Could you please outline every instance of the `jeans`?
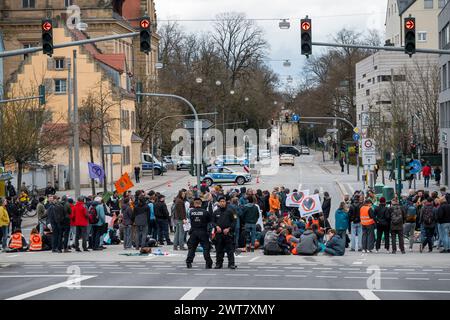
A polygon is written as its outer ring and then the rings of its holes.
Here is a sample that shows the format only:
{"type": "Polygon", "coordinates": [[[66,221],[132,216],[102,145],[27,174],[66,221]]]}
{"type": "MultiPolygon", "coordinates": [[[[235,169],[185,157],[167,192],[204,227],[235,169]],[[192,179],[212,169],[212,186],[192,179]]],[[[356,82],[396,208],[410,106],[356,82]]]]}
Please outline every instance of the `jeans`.
{"type": "Polygon", "coordinates": [[[145,247],[147,236],[148,230],[148,226],[146,225],[142,226],[137,226],[137,234],[136,245],[136,249],[142,248],[145,247]]]}
{"type": "Polygon", "coordinates": [[[75,238],[74,242],[76,250],[77,249],[79,249],[79,242],[81,236],[82,242],[82,246],[84,250],[87,250],[87,238],[88,240],[87,226],[76,226],[75,229],[75,238]]]}
{"type": "Polygon", "coordinates": [[[238,247],[239,249],[240,232],[240,220],[239,215],[236,220],[235,228],[234,233],[234,240],[236,250],[238,247]]]}
{"type": "Polygon", "coordinates": [[[424,186],[425,188],[429,188],[430,176],[424,176],[424,186]]]}
{"type": "Polygon", "coordinates": [[[178,247],[181,247],[179,248],[184,247],[184,240],[185,232],[183,228],[183,220],[176,220],[175,227],[174,244],[173,243],[174,247],[180,246],[178,247]]]}
{"type": "Polygon", "coordinates": [[[52,250],[55,251],[60,250],[60,248],[62,244],[62,227],[56,224],[53,224],[51,225],[52,229],[52,250]]]}
{"type": "Polygon", "coordinates": [[[169,232],[168,233],[169,224],[168,220],[160,219],[158,219],[157,222],[159,237],[158,235],[158,240],[161,244],[162,243],[165,241],[167,241],[167,243],[170,243],[169,232]]]}
{"type": "MultiPolygon", "coordinates": [[[[245,225],[245,229],[250,235],[251,247],[253,247],[255,246],[256,236],[256,224],[250,224],[246,223],[245,225]]],[[[247,240],[246,243],[247,245],[247,240]]]]}
{"type": "Polygon", "coordinates": [[[47,226],[46,221],[39,221],[39,231],[41,236],[45,235],[44,234],[44,228],[48,227],[47,226]]]}
{"type": "Polygon", "coordinates": [[[69,243],[70,247],[71,246],[74,244],[76,235],[76,227],[74,226],[70,226],[69,243]]]}
{"type": "Polygon", "coordinates": [[[130,225],[126,225],[128,226],[124,226],[124,249],[129,249],[132,247],[132,243],[131,232],[132,226],[130,225]]]}
{"type": "Polygon", "coordinates": [[[411,223],[408,222],[404,224],[403,229],[403,233],[406,237],[406,234],[409,238],[409,248],[411,249],[413,248],[414,240],[414,234],[416,226],[416,224],[415,222],[411,222],[411,223]]]}
{"type": "Polygon", "coordinates": [[[0,226],[2,237],[2,249],[6,249],[7,247],[8,231],[8,226],[2,226],[1,228],[0,226]]]}
{"type": "Polygon", "coordinates": [[[352,221],[351,226],[351,248],[352,250],[356,250],[361,249],[362,243],[362,227],[360,223],[353,223],[352,221]],[[356,246],[355,243],[355,242],[357,242],[356,246]]]}
{"type": "Polygon", "coordinates": [[[442,236],[442,239],[444,250],[450,250],[450,240],[449,235],[450,227],[450,223],[444,223],[439,225],[441,225],[442,234],[439,235],[442,236]]]}
{"type": "Polygon", "coordinates": [[[158,239],[158,231],[157,224],[155,219],[150,219],[150,223],[148,227],[148,233],[151,237],[152,238],[156,240],[158,239]]]}
{"type": "Polygon", "coordinates": [[[375,239],[375,223],[371,225],[362,227],[362,249],[371,251],[374,249],[375,239]]]}

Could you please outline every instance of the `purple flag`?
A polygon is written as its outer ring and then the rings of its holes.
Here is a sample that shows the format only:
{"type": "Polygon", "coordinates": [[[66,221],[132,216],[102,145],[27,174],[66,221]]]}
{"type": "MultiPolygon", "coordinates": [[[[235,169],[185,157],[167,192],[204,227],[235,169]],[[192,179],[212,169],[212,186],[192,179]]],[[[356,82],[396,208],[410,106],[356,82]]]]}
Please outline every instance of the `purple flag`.
{"type": "Polygon", "coordinates": [[[91,179],[96,179],[103,180],[105,175],[105,173],[103,167],[94,163],[90,163],[89,161],[88,165],[89,171],[89,175],[91,179]]]}

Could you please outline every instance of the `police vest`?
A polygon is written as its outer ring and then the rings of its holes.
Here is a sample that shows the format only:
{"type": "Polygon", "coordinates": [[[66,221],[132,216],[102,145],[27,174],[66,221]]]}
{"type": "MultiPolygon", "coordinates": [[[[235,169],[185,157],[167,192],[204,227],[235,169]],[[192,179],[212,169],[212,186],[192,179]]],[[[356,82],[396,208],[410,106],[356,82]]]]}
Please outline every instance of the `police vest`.
{"type": "Polygon", "coordinates": [[[29,250],[32,251],[41,251],[42,249],[42,239],[40,235],[41,234],[34,234],[30,236],[30,246],[29,250]]]}
{"type": "Polygon", "coordinates": [[[9,247],[12,249],[20,249],[23,247],[22,242],[22,234],[20,233],[16,233],[11,235],[11,239],[9,247]]]}
{"type": "Polygon", "coordinates": [[[363,206],[360,210],[360,215],[361,225],[365,226],[369,226],[375,224],[375,222],[371,217],[370,219],[369,210],[372,208],[369,206],[363,206]]]}

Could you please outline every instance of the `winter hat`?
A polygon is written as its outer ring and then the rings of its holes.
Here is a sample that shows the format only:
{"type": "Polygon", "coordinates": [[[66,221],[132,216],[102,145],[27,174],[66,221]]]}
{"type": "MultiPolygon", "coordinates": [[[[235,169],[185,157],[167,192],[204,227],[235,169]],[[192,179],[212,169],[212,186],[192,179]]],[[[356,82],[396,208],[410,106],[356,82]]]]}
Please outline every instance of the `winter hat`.
{"type": "Polygon", "coordinates": [[[381,197],[380,200],[380,204],[386,204],[386,199],[383,197],[381,197]]]}
{"type": "Polygon", "coordinates": [[[97,202],[101,202],[102,200],[102,198],[98,196],[96,197],[95,197],[94,201],[97,202]]]}

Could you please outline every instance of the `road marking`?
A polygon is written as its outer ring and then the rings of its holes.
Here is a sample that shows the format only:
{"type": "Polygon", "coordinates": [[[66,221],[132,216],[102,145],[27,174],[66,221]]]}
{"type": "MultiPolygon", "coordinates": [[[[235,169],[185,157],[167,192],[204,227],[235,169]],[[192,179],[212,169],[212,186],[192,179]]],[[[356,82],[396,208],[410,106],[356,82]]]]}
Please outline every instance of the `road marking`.
{"type": "Polygon", "coordinates": [[[194,300],[203,292],[205,288],[201,288],[198,287],[190,289],[185,295],[184,295],[179,299],[181,300],[194,300]]]}
{"type": "Polygon", "coordinates": [[[7,255],[7,257],[11,258],[19,256],[17,255],[7,255]]]}
{"type": "Polygon", "coordinates": [[[280,275],[261,275],[256,274],[256,275],[253,276],[257,277],[280,277],[280,275]]]}
{"type": "Polygon", "coordinates": [[[199,273],[193,275],[200,276],[214,276],[217,274],[197,274],[199,273]]]}
{"type": "Polygon", "coordinates": [[[314,276],[317,278],[337,278],[337,276],[314,276]]]}
{"type": "Polygon", "coordinates": [[[361,265],[364,263],[361,261],[356,261],[351,264],[355,265],[361,265]]]}
{"type": "Polygon", "coordinates": [[[285,275],[285,277],[294,277],[303,278],[307,276],[305,275],[285,275]]]}
{"type": "Polygon", "coordinates": [[[0,275],[0,278],[40,278],[41,276],[41,278],[66,277],[67,279],[68,275],[66,274],[51,275],[45,274],[29,274],[25,275],[0,275]]]}
{"type": "Polygon", "coordinates": [[[311,268],[314,270],[332,270],[332,268],[311,268]]]}
{"type": "Polygon", "coordinates": [[[22,300],[38,295],[55,290],[61,288],[67,287],[71,285],[74,285],[83,281],[86,280],[96,277],[97,276],[80,276],[80,277],[73,279],[69,280],[56,284],[32,291],[19,295],[6,299],[7,300],[22,300]]]}
{"type": "Polygon", "coordinates": [[[225,276],[249,276],[249,274],[225,274],[225,276]]]}
{"type": "Polygon", "coordinates": [[[450,279],[437,279],[440,281],[450,281],[450,279]]]}
{"type": "Polygon", "coordinates": [[[450,273],[434,273],[437,275],[450,275],[450,273]]]}
{"type": "Polygon", "coordinates": [[[419,280],[428,281],[431,279],[427,278],[404,278],[407,280],[419,280]]]}
{"type": "Polygon", "coordinates": [[[426,275],[429,273],[423,272],[408,272],[405,274],[410,275],[426,275]]]}
{"type": "Polygon", "coordinates": [[[109,272],[112,274],[131,274],[131,272],[109,272]]]}
{"type": "Polygon", "coordinates": [[[397,277],[382,277],[381,280],[399,280],[399,278],[397,277]]]}
{"type": "Polygon", "coordinates": [[[260,258],[261,257],[255,257],[250,260],[249,261],[249,262],[253,262],[260,258]]]}
{"type": "Polygon", "coordinates": [[[277,267],[256,267],[259,269],[277,269],[277,267]]]}
{"type": "Polygon", "coordinates": [[[187,273],[167,273],[167,275],[187,275],[187,273]]]}
{"type": "Polygon", "coordinates": [[[347,182],[347,187],[348,185],[350,192],[351,190],[351,194],[355,194],[353,193],[355,192],[353,187],[348,183],[347,182]]]}
{"type": "Polygon", "coordinates": [[[367,277],[344,277],[344,279],[367,279],[367,277]]]}
{"type": "Polygon", "coordinates": [[[414,271],[416,270],[414,269],[394,269],[394,271],[406,271],[404,272],[409,271],[415,272],[414,271]]]}
{"type": "Polygon", "coordinates": [[[380,300],[380,298],[376,296],[373,292],[374,291],[368,290],[359,290],[358,293],[366,300],[380,300]]]}
{"type": "Polygon", "coordinates": [[[428,272],[441,272],[444,270],[440,269],[424,269],[421,271],[428,272]]]}
{"type": "Polygon", "coordinates": [[[162,273],[148,272],[140,272],[137,274],[146,275],[158,275],[162,273]]]}
{"type": "Polygon", "coordinates": [[[358,268],[339,268],[339,270],[348,271],[358,271],[362,269],[358,268]]]}
{"type": "Polygon", "coordinates": [[[343,272],[341,271],[329,271],[325,270],[320,272],[325,273],[339,273],[339,274],[343,272]]]}

